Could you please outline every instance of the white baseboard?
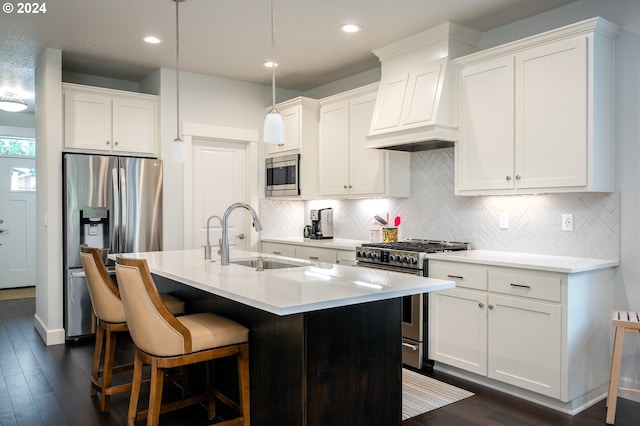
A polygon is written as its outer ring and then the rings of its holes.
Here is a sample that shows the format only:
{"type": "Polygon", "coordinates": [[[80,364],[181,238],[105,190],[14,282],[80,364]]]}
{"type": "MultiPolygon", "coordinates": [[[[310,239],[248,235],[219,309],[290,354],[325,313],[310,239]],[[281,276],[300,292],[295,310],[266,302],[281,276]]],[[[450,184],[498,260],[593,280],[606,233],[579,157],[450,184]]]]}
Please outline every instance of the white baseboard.
{"type": "Polygon", "coordinates": [[[55,329],[49,330],[39,316],[36,313],[34,316],[34,326],[36,330],[44,342],[46,346],[56,345],[65,343],[65,332],[64,328],[55,329]]]}

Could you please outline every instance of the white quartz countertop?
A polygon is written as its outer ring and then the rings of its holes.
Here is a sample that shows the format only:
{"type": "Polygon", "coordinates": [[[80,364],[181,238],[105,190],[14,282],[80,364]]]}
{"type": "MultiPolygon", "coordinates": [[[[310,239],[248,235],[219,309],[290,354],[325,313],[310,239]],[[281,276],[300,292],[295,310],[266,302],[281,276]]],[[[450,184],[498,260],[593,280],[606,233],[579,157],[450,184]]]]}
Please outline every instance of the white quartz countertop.
{"type": "Polygon", "coordinates": [[[319,240],[300,237],[281,237],[277,238],[261,238],[261,242],[265,242],[280,243],[296,245],[319,247],[342,250],[348,250],[355,251],[355,249],[363,243],[369,242],[369,241],[345,239],[336,238],[319,240]]]}
{"type": "Polygon", "coordinates": [[[454,252],[427,254],[428,259],[435,259],[496,266],[500,266],[522,268],[564,273],[576,273],[590,271],[599,269],[615,267],[619,265],[619,260],[560,256],[532,254],[525,253],[484,250],[470,250],[454,252]]]}
{"type": "MultiPolygon", "coordinates": [[[[253,268],[234,264],[222,267],[219,256],[209,260],[204,260],[202,250],[191,250],[169,251],[124,254],[120,256],[146,259],[152,273],[277,315],[285,315],[312,311],[382,300],[451,288],[455,286],[455,282],[393,272],[301,260],[279,256],[265,255],[265,259],[288,261],[307,266],[257,271],[253,268]]],[[[230,250],[230,260],[251,258],[261,254],[246,251],[230,250]]]]}

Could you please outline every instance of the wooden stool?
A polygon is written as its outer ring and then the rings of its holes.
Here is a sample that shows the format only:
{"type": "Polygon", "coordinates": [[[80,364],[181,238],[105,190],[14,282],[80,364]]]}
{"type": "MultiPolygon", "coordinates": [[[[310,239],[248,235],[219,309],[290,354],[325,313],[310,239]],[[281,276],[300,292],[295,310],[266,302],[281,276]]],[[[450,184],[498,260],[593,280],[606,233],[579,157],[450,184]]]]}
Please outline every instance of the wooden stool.
{"type": "Polygon", "coordinates": [[[137,349],[134,366],[134,373],[127,422],[131,426],[138,420],[147,418],[147,426],[158,425],[160,413],[208,400],[208,415],[211,420],[216,417],[215,399],[234,409],[238,413],[238,417],[215,424],[222,426],[250,426],[249,346],[248,341],[249,329],[231,320],[212,313],[201,313],[174,317],[160,298],[145,260],[117,257],[116,271],[121,287],[121,295],[126,314],[129,331],[137,349]],[[207,362],[206,376],[207,388],[201,395],[191,395],[178,401],[162,404],[162,396],[164,372],[166,368],[181,367],[201,362],[207,362]],[[211,387],[210,368],[214,359],[233,357],[237,359],[238,393],[236,400],[211,387]],[[141,412],[137,409],[142,379],[142,369],[144,365],[151,365],[151,385],[148,410],[141,412]]]}
{"type": "Polygon", "coordinates": [[[614,424],[615,418],[617,399],[618,393],[624,393],[640,395],[640,390],[619,387],[619,380],[624,338],[626,332],[640,333],[640,313],[636,312],[618,311],[613,311],[613,324],[616,328],[614,340],[609,388],[607,400],[607,407],[606,424],[614,424]]]}
{"type": "MultiPolygon", "coordinates": [[[[81,247],[81,258],[86,278],[94,313],[97,319],[97,328],[92,367],[91,388],[91,397],[101,393],[100,407],[102,412],[108,412],[110,408],[110,395],[131,391],[132,386],[131,382],[112,387],[112,378],[114,374],[133,369],[133,362],[115,365],[116,338],[118,333],[128,332],[124,310],[117,285],[113,282],[102,260],[100,248],[81,247]]],[[[185,314],[185,302],[168,294],[162,294],[161,298],[173,315],[185,314]]]]}

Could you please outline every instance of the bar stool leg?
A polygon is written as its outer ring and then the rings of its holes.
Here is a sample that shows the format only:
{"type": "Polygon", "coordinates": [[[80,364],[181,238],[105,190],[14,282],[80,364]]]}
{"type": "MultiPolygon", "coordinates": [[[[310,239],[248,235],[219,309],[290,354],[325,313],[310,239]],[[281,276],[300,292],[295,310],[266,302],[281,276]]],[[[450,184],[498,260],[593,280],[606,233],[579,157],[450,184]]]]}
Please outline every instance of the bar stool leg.
{"type": "Polygon", "coordinates": [[[104,329],[98,326],[96,332],[94,352],[92,367],[92,376],[93,380],[91,384],[91,391],[90,396],[97,396],[97,388],[96,386],[99,382],[99,370],[102,353],[104,338],[104,329]]]}
{"type": "Polygon", "coordinates": [[[606,424],[614,424],[616,410],[620,371],[622,354],[625,332],[626,332],[624,327],[616,327],[616,331],[615,334],[610,377],[610,381],[607,400],[607,407],[606,424]]]}

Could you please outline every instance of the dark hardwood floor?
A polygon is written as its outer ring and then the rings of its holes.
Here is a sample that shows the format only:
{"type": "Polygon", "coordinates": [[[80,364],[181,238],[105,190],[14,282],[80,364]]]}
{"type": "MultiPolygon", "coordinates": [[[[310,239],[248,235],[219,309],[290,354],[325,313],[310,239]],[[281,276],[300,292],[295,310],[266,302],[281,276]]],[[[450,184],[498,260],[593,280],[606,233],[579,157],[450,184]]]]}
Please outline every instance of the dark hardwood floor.
{"type": "MultiPolygon", "coordinates": [[[[117,395],[112,397],[110,414],[100,414],[98,399],[89,396],[90,368],[93,351],[93,339],[85,339],[75,343],[46,347],[33,327],[33,317],[35,310],[35,299],[0,300],[0,425],[125,425],[128,402],[128,395],[117,395]]],[[[445,425],[604,425],[606,407],[603,401],[573,417],[449,376],[434,372],[433,377],[474,392],[475,396],[402,422],[404,426],[445,425]]],[[[161,415],[160,425],[208,425],[204,407],[196,406],[161,415]]],[[[616,425],[640,425],[640,403],[619,398],[616,425]]],[[[122,359],[131,355],[130,341],[125,341],[116,357],[122,359]]],[[[280,419],[277,424],[286,425],[286,421],[280,419]]]]}

